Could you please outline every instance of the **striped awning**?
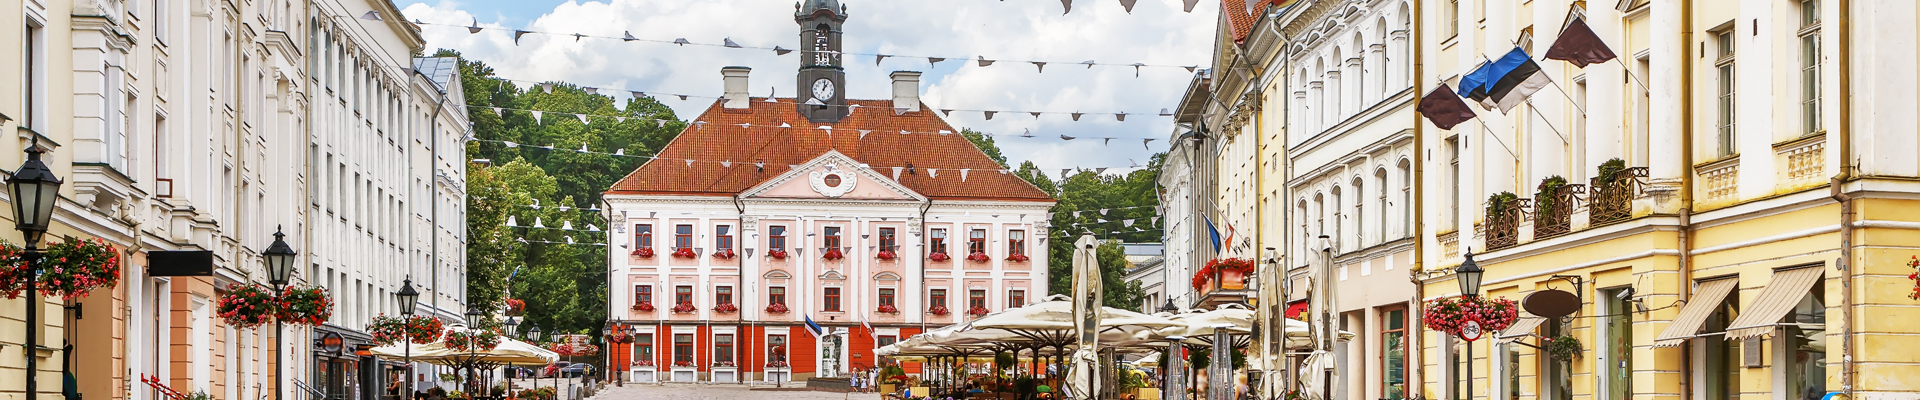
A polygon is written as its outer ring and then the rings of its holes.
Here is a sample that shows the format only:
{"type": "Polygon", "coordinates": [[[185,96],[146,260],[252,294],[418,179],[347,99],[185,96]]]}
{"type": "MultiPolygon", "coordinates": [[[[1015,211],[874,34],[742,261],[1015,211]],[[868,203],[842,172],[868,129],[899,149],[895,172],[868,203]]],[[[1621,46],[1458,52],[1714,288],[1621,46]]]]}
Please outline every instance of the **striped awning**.
{"type": "Polygon", "coordinates": [[[1508,343],[1526,337],[1546,321],[1546,318],[1528,316],[1521,318],[1512,325],[1498,334],[1496,338],[1498,343],[1508,343]]]}
{"type": "Polygon", "coordinates": [[[1820,280],[1823,270],[1819,266],[1775,271],[1771,283],[1763,289],[1756,300],[1728,326],[1728,339],[1748,339],[1768,335],[1786,314],[1794,309],[1803,298],[1809,294],[1812,286],[1820,280]]]}
{"type": "Polygon", "coordinates": [[[1675,318],[1654,341],[1654,347],[1676,347],[1695,336],[1707,318],[1720,307],[1725,299],[1738,286],[1738,279],[1719,279],[1699,283],[1694,295],[1686,304],[1675,318]]]}

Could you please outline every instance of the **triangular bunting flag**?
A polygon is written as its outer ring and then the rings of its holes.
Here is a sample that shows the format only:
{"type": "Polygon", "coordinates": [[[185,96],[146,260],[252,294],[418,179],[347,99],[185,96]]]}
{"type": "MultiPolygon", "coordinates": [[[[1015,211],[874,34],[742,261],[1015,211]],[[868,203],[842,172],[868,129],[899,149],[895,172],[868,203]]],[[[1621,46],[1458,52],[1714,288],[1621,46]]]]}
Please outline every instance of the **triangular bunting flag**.
{"type": "Polygon", "coordinates": [[[937,169],[933,168],[927,168],[928,173],[930,178],[937,178],[937,169]]]}
{"type": "Polygon", "coordinates": [[[690,166],[691,168],[692,164],[697,160],[690,159],[686,159],[684,160],[689,168],[690,166]]]}
{"type": "Polygon", "coordinates": [[[1164,117],[1169,117],[1173,116],[1173,115],[1168,108],[1162,108],[1159,113],[1159,116],[1164,117]]]}
{"type": "Polygon", "coordinates": [[[722,161],[721,164],[723,167],[730,168],[732,164],[730,160],[725,160],[727,161],[722,161]]]}
{"type": "Polygon", "coordinates": [[[575,114],[576,117],[581,121],[583,125],[585,124],[589,124],[588,116],[584,114],[575,114]]]}
{"type": "Polygon", "coordinates": [[[986,67],[991,65],[996,61],[986,59],[982,56],[977,56],[979,57],[977,61],[978,62],[978,66],[982,67],[986,67]]]}
{"type": "Polygon", "coordinates": [[[723,46],[730,48],[742,48],[742,46],[733,41],[729,38],[723,38],[723,46]]]}
{"type": "Polygon", "coordinates": [[[474,18],[472,24],[468,28],[470,34],[476,34],[482,30],[482,28],[478,26],[477,22],[477,18],[474,18]]]}
{"type": "Polygon", "coordinates": [[[889,55],[880,54],[876,54],[875,57],[875,62],[876,66],[880,65],[881,61],[883,61],[889,55]]]}
{"type": "Polygon", "coordinates": [[[688,44],[692,43],[685,38],[677,38],[672,42],[675,44],[683,46],[688,44]]]}
{"type": "Polygon", "coordinates": [[[1150,144],[1153,141],[1157,139],[1143,139],[1143,148],[1147,148],[1150,144]]]}
{"type": "Polygon", "coordinates": [[[778,55],[784,55],[792,52],[792,50],[784,48],[780,46],[776,46],[773,50],[778,55]]]}
{"type": "Polygon", "coordinates": [[[638,40],[637,38],[630,34],[630,31],[626,31],[622,32],[624,33],[623,41],[634,41],[638,40]]]}
{"type": "Polygon", "coordinates": [[[1135,70],[1137,79],[1140,75],[1142,66],[1143,67],[1147,65],[1143,63],[1135,63],[1131,65],[1135,70]]]}
{"type": "Polygon", "coordinates": [[[551,94],[555,85],[551,83],[543,83],[539,85],[545,93],[551,94]]]}
{"type": "Polygon", "coordinates": [[[519,30],[515,30],[513,39],[517,47],[521,37],[530,32],[519,30]]]}
{"type": "Polygon", "coordinates": [[[1110,209],[1100,209],[1099,212],[1102,216],[1107,215],[1110,209]]]}
{"type": "Polygon", "coordinates": [[[492,107],[493,112],[498,116],[504,117],[503,116],[503,109],[499,107],[492,107]]]}
{"type": "Polygon", "coordinates": [[[938,62],[946,60],[944,59],[946,58],[934,57],[927,57],[928,61],[931,67],[938,62]]]}
{"type": "Polygon", "coordinates": [[[1097,64],[1094,60],[1087,60],[1080,63],[1086,65],[1088,69],[1090,69],[1097,64]]]}
{"type": "Polygon", "coordinates": [[[1063,15],[1070,13],[1071,9],[1071,4],[1072,0],[1061,0],[1064,10],[1063,15]]]}
{"type": "Polygon", "coordinates": [[[542,111],[531,111],[536,122],[536,123],[540,123],[542,121],[544,112],[542,111]]]}
{"type": "Polygon", "coordinates": [[[986,120],[991,120],[996,112],[997,111],[983,111],[986,120]]]}
{"type": "Polygon", "coordinates": [[[859,134],[859,138],[862,139],[869,133],[870,133],[870,130],[858,130],[859,134]]]}
{"type": "Polygon", "coordinates": [[[1040,117],[1042,113],[1040,112],[1030,112],[1031,115],[1036,119],[1040,118],[1040,117]]]}
{"type": "Polygon", "coordinates": [[[1123,222],[1123,226],[1127,226],[1130,227],[1134,224],[1135,220],[1136,219],[1126,219],[1121,222],[1123,222]]]}
{"type": "Polygon", "coordinates": [[[1076,139],[1076,137],[1064,135],[1060,135],[1060,138],[1064,141],[1070,141],[1076,139]]]}
{"type": "Polygon", "coordinates": [[[970,171],[970,169],[960,169],[961,176],[962,182],[966,181],[970,171]]]}
{"type": "Polygon", "coordinates": [[[1073,121],[1079,121],[1081,117],[1085,113],[1075,112],[1070,114],[1073,121]]]}
{"type": "Polygon", "coordinates": [[[1104,172],[1107,168],[1105,167],[1099,167],[1094,169],[1097,175],[1099,174],[1103,174],[1104,172]]]}
{"type": "Polygon", "coordinates": [[[897,167],[892,167],[892,178],[894,181],[898,181],[901,173],[903,171],[904,167],[895,166],[897,167]]]}
{"type": "Polygon", "coordinates": [[[1122,112],[1124,113],[1116,113],[1116,117],[1117,121],[1125,121],[1125,117],[1127,116],[1127,113],[1122,112]]]}
{"type": "MultiPolygon", "coordinates": [[[[1046,64],[1046,62],[1039,62],[1035,61],[1037,62],[1032,62],[1037,68],[1038,72],[1044,72],[1044,67],[1046,64]]],[[[1065,1],[1067,0],[1062,0],[1065,1]]]]}

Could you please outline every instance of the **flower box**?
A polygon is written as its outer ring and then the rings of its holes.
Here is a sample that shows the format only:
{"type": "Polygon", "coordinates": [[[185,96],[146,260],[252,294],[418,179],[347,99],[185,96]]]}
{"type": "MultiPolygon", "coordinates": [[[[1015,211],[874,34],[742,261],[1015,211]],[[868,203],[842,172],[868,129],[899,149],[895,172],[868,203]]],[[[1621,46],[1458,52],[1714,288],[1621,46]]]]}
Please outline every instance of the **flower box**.
{"type": "Polygon", "coordinates": [[[773,303],[765,308],[765,311],[772,314],[784,314],[789,312],[790,310],[785,304],[781,303],[773,303]]]}
{"type": "Polygon", "coordinates": [[[893,251],[883,250],[876,253],[876,258],[882,260],[893,260],[897,258],[897,254],[893,251]]]}
{"type": "Polygon", "coordinates": [[[833,248],[829,249],[823,253],[822,258],[828,260],[839,260],[845,257],[839,248],[833,248]]]}
{"type": "Polygon", "coordinates": [[[774,259],[778,259],[783,260],[788,257],[788,252],[782,249],[774,249],[768,251],[767,256],[774,259]]]}
{"type": "Polygon", "coordinates": [[[933,261],[947,261],[952,258],[945,252],[935,252],[930,254],[929,254],[928,258],[933,261]]]}
{"type": "Polygon", "coordinates": [[[632,365],[636,366],[647,367],[651,367],[655,366],[655,362],[651,360],[644,359],[634,361],[632,365]]]}
{"type": "Polygon", "coordinates": [[[1220,281],[1216,288],[1228,290],[1240,290],[1245,289],[1245,276],[1255,268],[1251,260],[1238,258],[1212,259],[1200,270],[1196,272],[1192,279],[1192,287],[1196,290],[1205,290],[1208,284],[1217,273],[1220,277],[1220,281]]]}
{"type": "Polygon", "coordinates": [[[932,306],[928,311],[929,314],[938,316],[942,316],[947,315],[951,313],[949,308],[945,306],[932,306]]]}
{"type": "Polygon", "coordinates": [[[674,257],[681,258],[696,258],[697,254],[690,248],[680,248],[675,250],[672,254],[674,257]]]}
{"type": "Polygon", "coordinates": [[[677,361],[672,364],[673,367],[678,368],[694,368],[695,366],[693,362],[687,361],[677,361]]]}
{"type": "Polygon", "coordinates": [[[982,252],[975,252],[970,254],[967,258],[969,261],[978,262],[982,262],[982,263],[990,261],[990,257],[982,252]]]}
{"type": "Polygon", "coordinates": [[[1023,254],[1012,254],[1007,257],[1007,261],[1020,262],[1026,262],[1031,261],[1029,257],[1023,254]]]}
{"type": "Polygon", "coordinates": [[[722,249],[724,250],[716,251],[712,256],[716,258],[727,259],[731,259],[737,256],[732,249],[722,249]]]}
{"type": "Polygon", "coordinates": [[[786,368],[790,367],[789,363],[785,361],[774,361],[766,364],[765,366],[769,368],[786,368]]]}
{"type": "Polygon", "coordinates": [[[713,311],[724,314],[736,312],[740,309],[733,304],[729,303],[722,303],[713,308],[713,311]]]}
{"type": "Polygon", "coordinates": [[[685,314],[697,312],[697,308],[692,303],[688,302],[683,302],[678,304],[672,308],[672,312],[679,314],[685,314]]]}
{"type": "Polygon", "coordinates": [[[967,312],[968,315],[973,316],[982,316],[987,314],[990,312],[984,307],[971,307],[967,312]]]}
{"type": "Polygon", "coordinates": [[[631,308],[636,311],[645,312],[651,312],[657,309],[651,302],[642,302],[632,306],[631,308]]]}
{"type": "Polygon", "coordinates": [[[878,306],[876,311],[881,313],[894,314],[900,313],[896,306],[888,304],[878,306]]]}
{"type": "Polygon", "coordinates": [[[735,363],[731,362],[714,362],[711,366],[715,368],[732,368],[736,367],[735,363]]]}
{"type": "Polygon", "coordinates": [[[642,247],[637,249],[630,253],[632,256],[636,256],[641,258],[645,258],[649,259],[655,256],[654,250],[650,247],[642,247]]]}

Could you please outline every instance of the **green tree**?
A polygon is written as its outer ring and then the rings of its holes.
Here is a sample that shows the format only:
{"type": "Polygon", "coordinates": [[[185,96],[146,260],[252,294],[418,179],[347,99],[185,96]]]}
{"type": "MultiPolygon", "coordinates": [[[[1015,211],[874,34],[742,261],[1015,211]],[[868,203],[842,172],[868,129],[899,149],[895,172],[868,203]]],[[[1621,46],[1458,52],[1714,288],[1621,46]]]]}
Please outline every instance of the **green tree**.
{"type": "Polygon", "coordinates": [[[962,136],[968,139],[974,146],[978,148],[1002,168],[1009,168],[1008,159],[997,146],[993,138],[982,133],[968,128],[963,128],[961,132],[962,136]]]}

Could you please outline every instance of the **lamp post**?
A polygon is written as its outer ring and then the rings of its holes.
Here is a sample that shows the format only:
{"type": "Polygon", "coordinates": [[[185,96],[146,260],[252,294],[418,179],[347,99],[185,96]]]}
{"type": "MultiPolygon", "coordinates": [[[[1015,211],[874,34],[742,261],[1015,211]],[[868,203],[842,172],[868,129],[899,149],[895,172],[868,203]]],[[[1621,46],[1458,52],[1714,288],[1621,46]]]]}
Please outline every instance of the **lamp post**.
{"type": "Polygon", "coordinates": [[[26,313],[26,375],[25,389],[29,400],[37,399],[37,364],[38,334],[43,327],[38,325],[37,314],[43,305],[37,296],[37,264],[40,256],[38,245],[49,228],[51,215],[62,182],[39,158],[48,151],[35,144],[26,150],[27,159],[8,181],[9,191],[14,208],[16,228],[22,232],[25,244],[25,256],[28,271],[25,286],[27,302],[26,313]]]}
{"type": "MultiPolygon", "coordinates": [[[[481,388],[477,386],[479,377],[478,376],[477,366],[473,359],[477,356],[476,346],[471,343],[467,346],[470,356],[467,363],[469,372],[468,381],[469,393],[478,393],[481,388]]],[[[485,321],[486,314],[482,313],[477,305],[470,304],[465,315],[469,335],[476,335],[481,323],[485,321]]]]}
{"type": "MultiPolygon", "coordinates": [[[[275,239],[262,254],[269,277],[269,283],[274,286],[276,295],[282,292],[290,280],[293,270],[293,265],[298,255],[284,240],[285,235],[277,225],[276,231],[273,235],[275,239]]],[[[280,399],[283,392],[282,387],[284,380],[282,371],[283,365],[288,358],[285,354],[283,333],[284,329],[284,322],[276,319],[275,344],[276,365],[275,374],[275,400],[280,399]]]]}
{"type": "MultiPolygon", "coordinates": [[[[543,333],[539,326],[534,326],[529,329],[526,337],[532,341],[537,347],[544,339],[543,333]]],[[[537,390],[538,382],[538,371],[533,378],[533,384],[537,390]]],[[[543,370],[539,372],[544,372],[544,365],[543,370]]]]}
{"type": "MultiPolygon", "coordinates": [[[[1478,297],[1481,281],[1484,271],[1473,259],[1471,248],[1465,254],[1465,261],[1455,269],[1456,279],[1460,286],[1462,296],[1478,297]]],[[[1470,340],[1466,347],[1465,387],[1467,397],[1472,398],[1473,360],[1473,347],[1470,340]]],[[[1477,321],[1468,321],[1477,326],[1477,321]]]]}
{"type": "MultiPolygon", "coordinates": [[[[399,304],[402,320],[410,325],[420,293],[412,286],[410,278],[403,281],[403,287],[394,295],[399,304]]],[[[414,367],[411,361],[411,348],[413,344],[411,336],[403,335],[403,343],[406,365],[404,379],[406,383],[404,389],[406,394],[410,396],[413,392],[414,386],[414,367]]]]}
{"type": "MultiPolygon", "coordinates": [[[[508,338],[511,338],[515,332],[519,322],[517,318],[509,316],[503,323],[506,328],[506,334],[508,338]]],[[[512,381],[515,377],[516,373],[515,367],[510,365],[506,370],[506,374],[505,381],[507,385],[507,393],[509,397],[513,397],[512,393],[512,381]]]]}
{"type": "Polygon", "coordinates": [[[602,341],[605,347],[602,351],[605,360],[604,364],[607,368],[606,372],[608,375],[607,380],[612,381],[616,375],[614,374],[613,349],[614,344],[611,339],[615,329],[611,322],[607,326],[603,327],[602,334],[602,341]]]}

